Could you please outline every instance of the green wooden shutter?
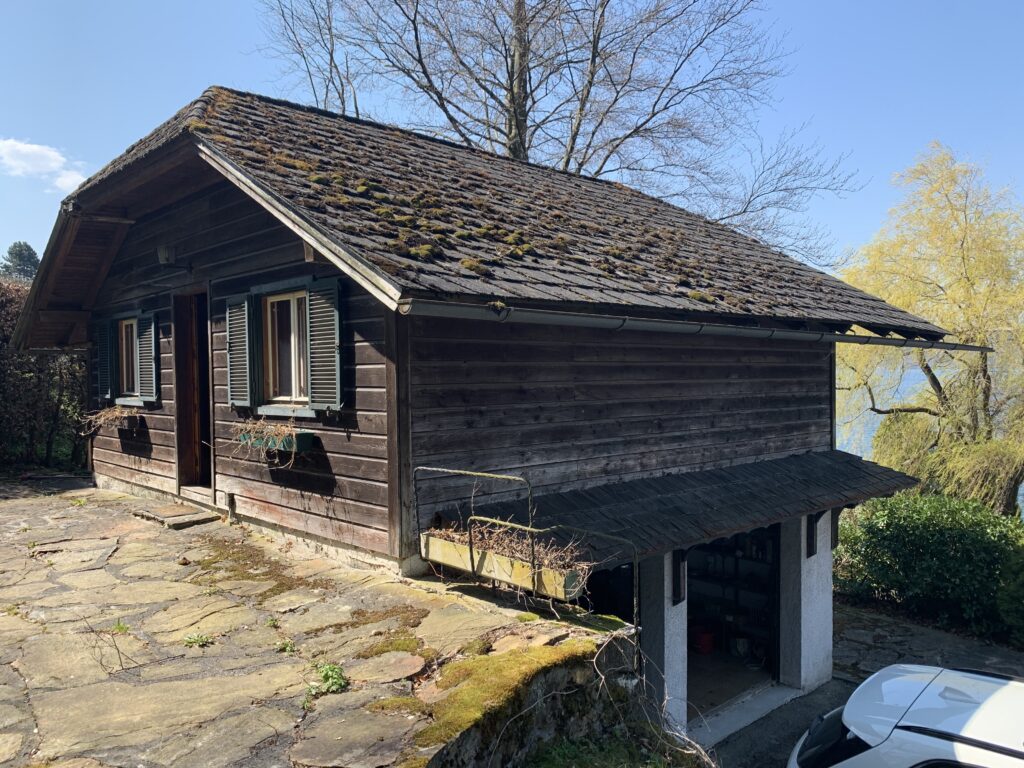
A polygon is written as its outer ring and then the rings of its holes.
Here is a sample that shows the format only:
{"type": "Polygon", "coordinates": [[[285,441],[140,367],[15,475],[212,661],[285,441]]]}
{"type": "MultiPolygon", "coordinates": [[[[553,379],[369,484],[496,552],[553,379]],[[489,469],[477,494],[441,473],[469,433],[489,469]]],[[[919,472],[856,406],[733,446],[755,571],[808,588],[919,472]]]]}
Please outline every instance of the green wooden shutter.
{"type": "Polygon", "coordinates": [[[141,400],[145,402],[156,402],[159,398],[159,385],[157,372],[158,332],[158,324],[153,313],[139,315],[137,323],[138,391],[141,400]]]}
{"type": "Polygon", "coordinates": [[[318,410],[336,410],[340,408],[342,400],[340,340],[340,315],[339,284],[337,278],[314,281],[309,287],[307,305],[307,354],[309,397],[310,408],[318,410]]]}
{"type": "Polygon", "coordinates": [[[230,407],[251,407],[254,401],[250,358],[252,330],[251,326],[252,304],[248,297],[228,300],[226,313],[227,341],[228,400],[230,407]]]}
{"type": "Polygon", "coordinates": [[[101,322],[94,327],[95,350],[95,362],[97,373],[97,394],[101,404],[114,398],[114,387],[113,383],[115,376],[113,363],[115,356],[113,340],[112,326],[110,322],[101,322]]]}

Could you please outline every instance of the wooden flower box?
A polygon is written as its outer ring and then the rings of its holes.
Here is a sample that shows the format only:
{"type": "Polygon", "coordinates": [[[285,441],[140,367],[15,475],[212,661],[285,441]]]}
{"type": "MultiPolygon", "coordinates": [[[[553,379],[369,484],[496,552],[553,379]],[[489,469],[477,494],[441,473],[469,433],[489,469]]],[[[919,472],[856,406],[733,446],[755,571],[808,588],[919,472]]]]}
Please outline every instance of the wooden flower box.
{"type": "Polygon", "coordinates": [[[291,453],[302,453],[312,449],[314,442],[314,433],[310,431],[299,430],[292,434],[279,437],[248,433],[243,433],[238,436],[240,444],[271,451],[275,451],[291,453]]]}
{"type": "Polygon", "coordinates": [[[428,533],[421,533],[421,541],[423,556],[427,561],[473,574],[482,579],[490,579],[524,589],[568,603],[577,598],[585,588],[585,580],[579,572],[574,570],[565,571],[545,568],[538,569],[535,582],[530,563],[474,547],[472,567],[468,545],[436,537],[428,533]]]}

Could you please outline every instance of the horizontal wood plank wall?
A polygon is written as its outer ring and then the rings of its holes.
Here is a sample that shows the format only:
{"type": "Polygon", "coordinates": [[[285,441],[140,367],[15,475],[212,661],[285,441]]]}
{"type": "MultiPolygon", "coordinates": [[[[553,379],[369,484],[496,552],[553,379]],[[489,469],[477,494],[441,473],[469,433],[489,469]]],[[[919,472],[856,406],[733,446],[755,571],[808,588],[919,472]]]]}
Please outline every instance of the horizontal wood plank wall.
{"type": "MultiPolygon", "coordinates": [[[[537,494],[827,449],[831,447],[830,345],[551,327],[414,318],[411,334],[412,465],[517,474],[529,478],[537,494]]],[[[427,476],[418,484],[421,524],[428,525],[435,512],[458,503],[464,512],[471,495],[477,504],[508,495],[507,484],[427,476]]]]}
{"type": "Polygon", "coordinates": [[[274,469],[243,454],[232,440],[232,426],[241,417],[227,405],[224,299],[258,285],[309,274],[338,275],[336,268],[326,263],[305,263],[300,241],[233,186],[224,183],[200,193],[133,226],[102,288],[98,316],[160,305],[162,398],[159,408],[146,412],[150,440],[141,447],[123,445],[116,432],[103,432],[94,443],[95,472],[164,491],[175,491],[174,402],[170,304],[172,294],[194,285],[208,286],[211,308],[215,470],[214,481],[218,494],[234,493],[237,512],[282,527],[381,552],[388,552],[387,427],[385,386],[384,307],[350,281],[343,284],[343,374],[346,407],[329,422],[300,419],[298,426],[316,432],[318,448],[288,469],[274,469]],[[172,267],[158,265],[155,248],[162,244],[174,245],[177,263],[172,267]]]}
{"type": "MultiPolygon", "coordinates": [[[[98,473],[123,481],[171,493],[176,492],[175,429],[174,375],[172,351],[170,295],[164,294],[147,299],[119,305],[116,309],[120,311],[139,310],[154,311],[158,331],[160,400],[146,411],[138,430],[131,432],[109,427],[98,432],[93,439],[92,454],[94,470],[98,473]]],[[[98,370],[94,359],[91,369],[93,406],[98,405],[98,370]]]]}
{"type": "MultiPolygon", "coordinates": [[[[292,468],[277,469],[246,455],[232,439],[232,429],[239,417],[227,404],[227,372],[224,298],[242,287],[240,280],[218,285],[212,309],[215,415],[216,489],[235,495],[236,512],[306,533],[383,553],[388,552],[388,518],[387,425],[385,386],[384,307],[350,282],[343,287],[343,373],[347,407],[331,422],[299,420],[297,426],[314,431],[319,441],[318,449],[307,455],[298,455],[292,468]]],[[[287,274],[264,273],[269,282],[297,274],[297,267],[290,267],[287,274]]]]}

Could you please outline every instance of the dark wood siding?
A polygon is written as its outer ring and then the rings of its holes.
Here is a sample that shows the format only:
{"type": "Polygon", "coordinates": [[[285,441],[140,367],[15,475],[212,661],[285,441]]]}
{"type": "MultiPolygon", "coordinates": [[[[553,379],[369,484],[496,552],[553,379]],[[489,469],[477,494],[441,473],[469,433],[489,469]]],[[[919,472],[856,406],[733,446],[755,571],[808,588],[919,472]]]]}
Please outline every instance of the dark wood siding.
{"type": "Polygon", "coordinates": [[[172,343],[171,294],[181,290],[206,289],[210,298],[214,416],[214,484],[220,501],[226,493],[235,494],[236,512],[286,528],[384,552],[388,550],[387,429],[385,382],[384,307],[350,281],[342,282],[344,408],[332,420],[302,420],[301,426],[315,431],[319,446],[310,456],[299,458],[291,469],[278,470],[244,456],[232,440],[232,424],[241,417],[227,405],[225,298],[258,285],[309,274],[338,275],[336,267],[322,262],[305,263],[300,240],[234,187],[224,183],[159,212],[132,226],[101,290],[97,319],[128,310],[159,310],[161,401],[144,416],[149,431],[140,441],[124,442],[116,432],[103,432],[94,441],[95,472],[163,491],[177,491],[172,343]],[[172,268],[157,263],[156,248],[164,243],[175,247],[176,263],[172,268]]]}
{"type": "MultiPolygon", "coordinates": [[[[413,320],[411,335],[412,464],[524,475],[539,493],[827,449],[831,448],[831,350],[830,345],[566,328],[490,323],[471,323],[423,318],[413,320]]],[[[478,503],[498,497],[500,485],[457,478],[424,480],[420,485],[421,511],[428,514],[448,502],[465,500],[473,492],[478,503]]]]}
{"type": "MultiPolygon", "coordinates": [[[[272,469],[265,463],[245,457],[232,440],[232,426],[239,417],[227,404],[227,366],[224,298],[246,287],[244,278],[219,285],[212,305],[214,397],[215,401],[216,489],[234,494],[237,512],[296,530],[377,551],[388,550],[387,433],[385,382],[384,309],[377,301],[350,282],[343,287],[343,382],[347,384],[345,395],[346,407],[329,423],[302,420],[302,428],[313,428],[323,449],[298,458],[290,469],[272,469]]],[[[265,273],[259,282],[271,282],[296,275],[295,265],[280,274],[265,273]]]]}
{"type": "MultiPolygon", "coordinates": [[[[110,309],[119,311],[153,310],[159,350],[159,370],[160,400],[146,409],[142,427],[135,432],[118,431],[112,428],[105,429],[95,436],[92,447],[93,466],[96,472],[124,481],[167,492],[176,492],[175,436],[175,416],[170,301],[169,293],[150,297],[144,302],[139,300],[120,304],[110,309]]],[[[91,372],[94,403],[98,392],[98,368],[93,354],[91,372]]]]}

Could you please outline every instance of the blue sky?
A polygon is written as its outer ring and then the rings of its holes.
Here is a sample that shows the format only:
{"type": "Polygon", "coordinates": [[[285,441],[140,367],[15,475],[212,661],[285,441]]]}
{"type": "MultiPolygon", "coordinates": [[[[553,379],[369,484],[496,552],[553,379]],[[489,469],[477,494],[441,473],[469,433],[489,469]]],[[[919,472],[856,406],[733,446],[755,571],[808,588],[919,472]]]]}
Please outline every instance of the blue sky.
{"type": "MultiPolygon", "coordinates": [[[[849,153],[848,166],[858,171],[863,188],[843,199],[816,200],[810,215],[830,230],[840,248],[853,248],[870,238],[900,194],[889,185],[892,174],[910,164],[935,139],[986,166],[994,183],[1021,189],[1024,182],[1024,154],[1019,146],[1024,127],[1024,73],[1018,55],[1020,30],[1024,28],[1024,3],[1016,2],[766,0],[766,19],[787,35],[790,74],[776,86],[777,104],[764,110],[760,122],[767,134],[810,121],[806,133],[832,154],[849,153]]],[[[0,15],[4,32],[0,56],[0,212],[0,249],[21,238],[42,252],[61,198],[80,176],[90,174],[213,83],[280,96],[291,93],[280,78],[281,63],[265,53],[265,38],[255,0],[180,0],[170,3],[101,0],[91,3],[51,0],[47,2],[5,3],[0,15]]]]}

